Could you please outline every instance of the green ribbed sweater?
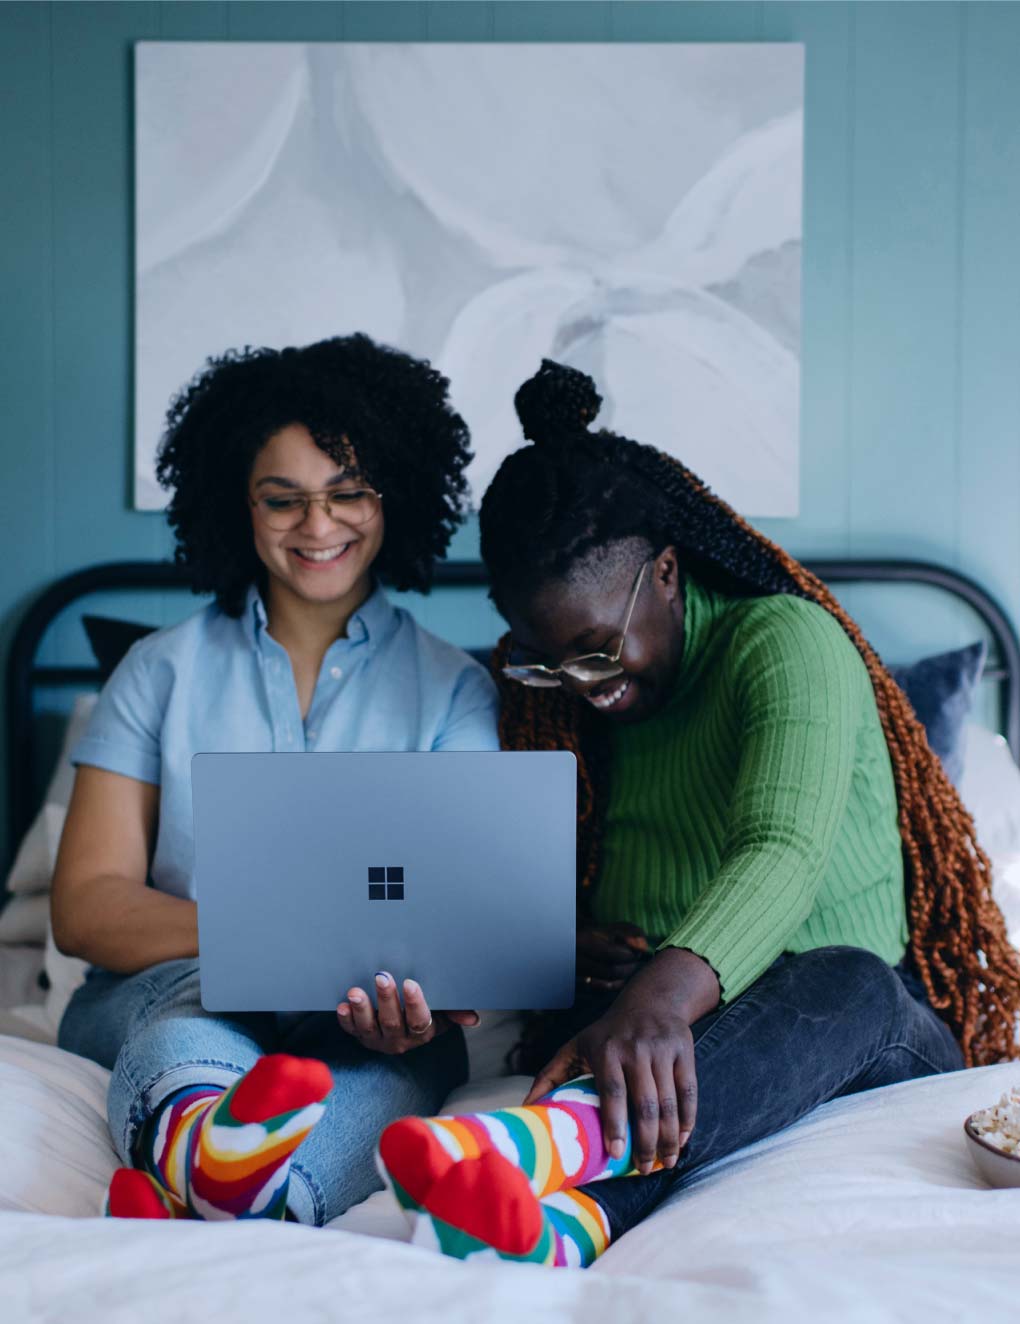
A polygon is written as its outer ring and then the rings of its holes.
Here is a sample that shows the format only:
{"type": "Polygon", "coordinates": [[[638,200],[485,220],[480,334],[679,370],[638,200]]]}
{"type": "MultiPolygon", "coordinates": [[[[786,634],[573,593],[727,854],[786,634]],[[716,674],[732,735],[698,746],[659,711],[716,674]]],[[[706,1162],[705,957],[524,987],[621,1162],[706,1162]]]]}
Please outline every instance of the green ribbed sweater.
{"type": "Polygon", "coordinates": [[[645,722],[613,726],[610,792],[601,872],[591,903],[597,921],[630,920],[663,945],[689,948],[713,965],[728,1001],[746,989],[780,953],[842,943],[869,949],[895,965],[907,944],[903,865],[892,769],[867,670],[841,626],[821,607],[793,596],[733,598],[707,590],[688,577],[685,586],[685,641],[675,689],[666,708],[645,722]]]}

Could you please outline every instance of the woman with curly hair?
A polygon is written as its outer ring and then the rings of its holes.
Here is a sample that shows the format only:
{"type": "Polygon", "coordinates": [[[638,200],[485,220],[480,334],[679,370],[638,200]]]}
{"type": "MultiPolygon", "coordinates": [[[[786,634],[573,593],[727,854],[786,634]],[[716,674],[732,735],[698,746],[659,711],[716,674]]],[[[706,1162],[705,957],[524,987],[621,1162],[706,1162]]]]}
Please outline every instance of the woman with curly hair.
{"type": "Polygon", "coordinates": [[[705,1165],[789,1125],[821,1103],[852,1092],[1016,1055],[1020,964],[990,893],[990,870],[967,815],[903,695],[824,584],[740,519],[675,459],[609,432],[587,430],[601,402],[590,379],[547,360],[514,401],[530,445],[506,458],[482,501],[482,548],[496,604],[511,627],[495,659],[502,687],[501,737],[505,749],[572,749],[579,766],[579,994],[573,1010],[539,1018],[525,1039],[523,1065],[538,1073],[523,1107],[487,1116],[400,1121],[383,1133],[379,1156],[421,1242],[461,1257],[481,1252],[554,1264],[585,1264],[705,1165]]]}
{"type": "Polygon", "coordinates": [[[172,404],[159,456],[158,477],[171,492],[169,518],[195,590],[214,594],[214,605],[135,644],[109,680],[73,759],[78,769],[53,883],[53,931],[59,948],[92,964],[60,1023],[59,1045],[111,1068],[108,1120],[123,1163],[111,1186],[109,1212],[126,1216],[224,1218],[285,1216],[322,1225],[377,1186],[371,1152],[381,1126],[408,1111],[432,1111],[467,1074],[461,1026],[477,1019],[472,1011],[431,1012],[420,986],[380,973],[374,1000],[353,988],[335,1015],[210,1015],[200,1005],[189,760],[196,751],[497,749],[495,688],[482,667],[391,605],[375,577],[382,573],[396,588],[426,591],[462,512],[468,431],[447,400],[447,382],[428,365],[355,334],[299,349],[247,350],[213,359],[172,404]]]}

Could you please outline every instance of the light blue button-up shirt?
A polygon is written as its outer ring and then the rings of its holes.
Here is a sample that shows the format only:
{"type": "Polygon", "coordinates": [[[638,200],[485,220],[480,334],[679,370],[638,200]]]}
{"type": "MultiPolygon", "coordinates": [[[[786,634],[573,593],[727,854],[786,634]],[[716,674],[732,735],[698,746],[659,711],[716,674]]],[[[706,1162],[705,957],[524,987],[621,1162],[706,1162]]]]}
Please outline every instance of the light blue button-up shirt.
{"type": "Polygon", "coordinates": [[[484,668],[457,648],[422,629],[408,612],[394,607],[378,586],[349,622],[347,636],[334,642],[324,657],[307,717],[302,720],[289,654],[269,635],[263,601],[253,587],[240,618],[232,618],[212,605],[175,626],[153,633],[132,646],[101,692],[86,733],[72,753],[72,762],[94,766],[160,786],[159,824],[150,877],[156,889],[194,900],[191,759],[196,752],[338,750],[498,750],[496,689],[484,668]]]}

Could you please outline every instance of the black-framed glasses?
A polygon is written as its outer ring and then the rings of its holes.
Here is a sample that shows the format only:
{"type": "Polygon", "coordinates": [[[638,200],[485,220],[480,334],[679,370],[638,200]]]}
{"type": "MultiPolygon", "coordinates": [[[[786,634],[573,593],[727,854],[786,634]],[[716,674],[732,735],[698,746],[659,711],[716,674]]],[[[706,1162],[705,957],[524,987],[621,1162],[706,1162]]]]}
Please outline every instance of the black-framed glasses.
{"type": "Polygon", "coordinates": [[[275,492],[249,498],[251,504],[267,527],[276,531],[288,531],[298,527],[307,518],[312,504],[321,505],[333,522],[357,527],[367,523],[378,513],[382,499],[382,494],[362,484],[333,487],[316,492],[306,491],[275,492]]]}
{"type": "Polygon", "coordinates": [[[613,678],[623,673],[624,669],[620,664],[628,629],[646,569],[651,562],[647,561],[641,566],[631,591],[624,618],[619,644],[614,653],[596,652],[577,656],[566,660],[556,667],[549,667],[542,664],[503,665],[502,674],[507,678],[528,686],[549,688],[561,686],[561,674],[583,683],[592,683],[613,678]]]}

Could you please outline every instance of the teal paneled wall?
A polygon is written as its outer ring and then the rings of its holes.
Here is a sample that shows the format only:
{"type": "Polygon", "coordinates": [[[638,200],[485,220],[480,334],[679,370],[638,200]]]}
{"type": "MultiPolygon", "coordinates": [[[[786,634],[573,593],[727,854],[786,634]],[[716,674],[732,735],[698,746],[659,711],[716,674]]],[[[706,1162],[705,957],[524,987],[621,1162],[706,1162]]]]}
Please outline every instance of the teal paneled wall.
{"type": "MultiPolygon", "coordinates": [[[[981,579],[1020,621],[1020,260],[1020,5],[1009,3],[594,3],[584,0],[483,3],[8,3],[0,6],[0,391],[3,430],[0,436],[0,651],[27,602],[53,577],[98,560],[166,555],[171,544],[160,518],[129,509],[131,386],[131,44],[138,39],[625,41],[798,40],[807,46],[801,517],[767,523],[766,531],[800,555],[915,556],[941,560],[981,579]]],[[[422,606],[427,622],[465,643],[492,630],[484,603],[446,598],[422,606]]],[[[80,657],[80,628],[68,620],[47,641],[48,660],[80,657]]],[[[899,598],[875,616],[876,643],[904,614],[899,598]]],[[[162,620],[163,605],[142,601],[126,608],[145,619],[162,620]]],[[[914,617],[929,615],[929,598],[917,597],[914,617]]],[[[458,546],[470,555],[475,538],[469,529],[458,546]]]]}

